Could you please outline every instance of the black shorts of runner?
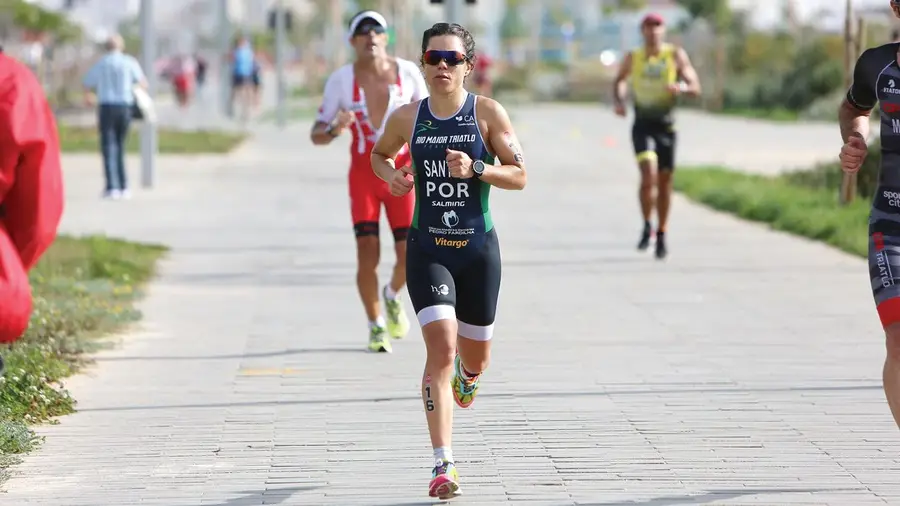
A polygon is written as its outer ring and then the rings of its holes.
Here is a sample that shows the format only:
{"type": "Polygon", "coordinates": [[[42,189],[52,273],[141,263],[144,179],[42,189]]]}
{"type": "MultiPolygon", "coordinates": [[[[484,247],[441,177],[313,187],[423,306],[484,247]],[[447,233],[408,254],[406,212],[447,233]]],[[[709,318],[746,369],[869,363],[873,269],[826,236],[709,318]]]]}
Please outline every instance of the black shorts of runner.
{"type": "Polygon", "coordinates": [[[656,167],[661,171],[670,171],[674,170],[676,134],[673,122],[669,118],[659,119],[648,119],[637,117],[633,125],[632,132],[632,140],[638,163],[639,162],[656,160],[656,167]]]}
{"type": "Polygon", "coordinates": [[[869,220],[869,236],[868,259],[871,284],[877,311],[884,327],[900,321],[900,187],[880,186],[876,192],[869,220]]]}
{"type": "Polygon", "coordinates": [[[232,76],[232,81],[233,87],[238,87],[251,84],[252,80],[251,76],[238,75],[236,74],[232,76]]]}
{"type": "Polygon", "coordinates": [[[501,281],[501,259],[498,238],[493,229],[486,234],[485,242],[475,256],[469,258],[464,262],[456,262],[449,258],[443,259],[427,250],[420,240],[425,240],[424,235],[415,229],[410,229],[407,241],[407,284],[410,298],[421,326],[443,319],[456,319],[458,323],[458,334],[463,337],[479,341],[486,341],[492,338],[501,281]]]}
{"type": "Polygon", "coordinates": [[[259,87],[261,83],[260,72],[256,69],[251,76],[251,81],[253,85],[255,88],[259,88],[259,87]]]}

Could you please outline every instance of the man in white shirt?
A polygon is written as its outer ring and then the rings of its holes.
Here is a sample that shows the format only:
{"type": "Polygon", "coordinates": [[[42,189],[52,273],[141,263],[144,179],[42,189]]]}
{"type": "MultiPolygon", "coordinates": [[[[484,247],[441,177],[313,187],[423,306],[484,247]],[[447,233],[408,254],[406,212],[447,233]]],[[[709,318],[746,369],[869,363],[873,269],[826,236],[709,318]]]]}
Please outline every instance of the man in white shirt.
{"type": "Polygon", "coordinates": [[[125,166],[125,145],[132,117],[131,113],[134,102],[134,90],[136,86],[147,88],[146,77],[137,60],[132,56],[124,53],[124,41],[120,35],[116,34],[109,38],[106,44],[107,54],[92,66],[83,79],[87,101],[92,105],[96,104],[98,108],[98,123],[106,184],[103,194],[105,198],[120,199],[129,197],[127,174],[125,166]]]}
{"type": "MultiPolygon", "coordinates": [[[[351,129],[349,184],[352,218],[357,241],[358,268],[357,281],[359,291],[369,322],[369,350],[380,352],[391,352],[390,338],[401,339],[409,331],[409,323],[398,295],[406,281],[406,235],[413,219],[415,198],[412,192],[405,197],[393,197],[387,184],[374,174],[370,162],[370,153],[391,112],[399,106],[420,100],[428,96],[427,86],[416,63],[386,54],[388,23],[380,13],[368,10],[356,14],[349,23],[348,38],[356,53],[355,61],[336,70],[326,81],[322,104],[311,132],[311,140],[318,145],[327,145],[347,129],[351,129]],[[383,204],[394,236],[397,259],[391,281],[381,290],[385,300],[387,320],[381,315],[377,271],[380,253],[379,231],[380,209],[383,204]]],[[[406,147],[397,158],[397,168],[411,163],[406,147]]]]}

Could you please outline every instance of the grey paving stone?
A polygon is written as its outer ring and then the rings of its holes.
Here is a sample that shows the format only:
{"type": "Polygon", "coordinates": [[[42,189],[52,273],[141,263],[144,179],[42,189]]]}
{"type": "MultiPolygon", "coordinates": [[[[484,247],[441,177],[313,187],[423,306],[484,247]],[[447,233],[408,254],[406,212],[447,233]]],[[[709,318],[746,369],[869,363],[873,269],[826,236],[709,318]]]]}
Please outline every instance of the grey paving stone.
{"type": "MultiPolygon", "coordinates": [[[[676,199],[669,240],[672,255],[664,264],[633,250],[639,227],[628,123],[594,107],[540,106],[514,112],[530,164],[529,188],[523,193],[493,192],[493,210],[504,257],[504,276],[493,359],[474,409],[456,412],[454,446],[465,494],[452,502],[458,505],[846,504],[900,504],[900,439],[879,388],[883,345],[862,260],[676,199]]],[[[313,148],[306,140],[307,124],[281,132],[261,126],[255,142],[227,159],[185,157],[159,161],[159,187],[124,203],[99,202],[100,170],[96,157],[67,158],[67,231],[103,233],[169,244],[174,248],[142,305],[145,321],[97,357],[97,365],[66,382],[79,401],[79,412],[40,430],[47,443],[18,467],[2,503],[44,505],[157,504],[169,506],[312,505],[414,506],[436,504],[425,495],[432,457],[418,392],[424,348],[416,329],[388,355],[365,354],[365,323],[354,287],[355,260],[346,193],[346,147],[313,148]]],[[[743,170],[774,173],[836,152],[834,126],[777,126],[684,113],[678,150],[685,163],[735,162],[743,170]]],[[[382,276],[388,274],[393,253],[384,233],[382,276]]]]}

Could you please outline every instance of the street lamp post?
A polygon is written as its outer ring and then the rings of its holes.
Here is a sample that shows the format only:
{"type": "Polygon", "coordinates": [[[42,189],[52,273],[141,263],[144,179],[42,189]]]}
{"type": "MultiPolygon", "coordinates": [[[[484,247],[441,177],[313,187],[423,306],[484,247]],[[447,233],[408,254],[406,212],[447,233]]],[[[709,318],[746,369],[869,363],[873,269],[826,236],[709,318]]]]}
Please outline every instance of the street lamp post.
{"type": "Polygon", "coordinates": [[[218,16],[217,23],[219,55],[220,66],[219,67],[219,95],[221,111],[228,117],[231,113],[231,78],[230,61],[228,57],[230,53],[231,39],[231,28],[228,10],[228,0],[219,0],[217,11],[218,16]]]}
{"type": "Polygon", "coordinates": [[[286,88],[285,69],[285,8],[283,0],[278,0],[275,5],[276,10],[275,14],[276,34],[275,47],[277,82],[277,125],[282,128],[286,125],[286,104],[285,104],[287,92],[286,88]]]}
{"type": "MultiPolygon", "coordinates": [[[[155,68],[155,57],[157,41],[154,23],[154,0],[142,0],[140,7],[140,30],[142,41],[141,62],[148,81],[148,93],[154,98],[156,94],[157,82],[155,68]]],[[[142,186],[146,188],[152,188],[156,182],[155,166],[157,147],[157,132],[155,123],[145,120],[142,125],[141,136],[141,148],[142,186]]]]}

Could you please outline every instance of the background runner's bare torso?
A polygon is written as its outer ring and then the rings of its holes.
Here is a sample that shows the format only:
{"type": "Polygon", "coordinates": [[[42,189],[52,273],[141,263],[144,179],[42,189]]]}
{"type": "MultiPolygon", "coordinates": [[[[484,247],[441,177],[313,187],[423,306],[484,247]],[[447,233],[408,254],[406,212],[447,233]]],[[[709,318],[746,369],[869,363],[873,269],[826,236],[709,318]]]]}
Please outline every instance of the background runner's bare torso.
{"type": "Polygon", "coordinates": [[[385,118],[390,100],[391,87],[398,82],[399,64],[393,61],[391,65],[392,71],[383,75],[378,75],[373,73],[361,72],[354,68],[354,74],[358,84],[364,93],[366,114],[373,128],[377,131],[381,129],[385,118]]]}

